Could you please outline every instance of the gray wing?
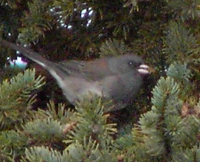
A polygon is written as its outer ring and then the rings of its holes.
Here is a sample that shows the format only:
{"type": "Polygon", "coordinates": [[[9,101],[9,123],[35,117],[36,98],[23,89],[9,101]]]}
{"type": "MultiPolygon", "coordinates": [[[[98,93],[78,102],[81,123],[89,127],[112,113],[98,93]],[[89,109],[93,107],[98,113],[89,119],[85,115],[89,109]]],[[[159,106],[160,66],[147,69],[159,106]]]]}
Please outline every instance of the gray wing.
{"type": "Polygon", "coordinates": [[[81,77],[86,79],[84,80],[93,81],[98,81],[106,78],[107,77],[115,75],[111,70],[110,72],[109,66],[108,68],[107,62],[105,58],[101,59],[98,59],[90,61],[63,61],[56,64],[57,67],[61,70],[66,72],[66,74],[76,77],[81,77]]]}

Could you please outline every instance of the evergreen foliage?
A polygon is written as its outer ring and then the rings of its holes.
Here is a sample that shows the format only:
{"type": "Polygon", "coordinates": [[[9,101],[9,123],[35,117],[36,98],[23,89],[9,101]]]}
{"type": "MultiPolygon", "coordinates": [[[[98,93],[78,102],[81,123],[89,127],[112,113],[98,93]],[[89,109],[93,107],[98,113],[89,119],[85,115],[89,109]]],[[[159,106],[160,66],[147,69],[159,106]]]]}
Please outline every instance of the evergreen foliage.
{"type": "Polygon", "coordinates": [[[33,104],[35,99],[35,95],[31,95],[32,91],[39,88],[44,84],[43,77],[39,76],[40,77],[35,78],[35,71],[33,70],[28,70],[24,72],[24,74],[20,73],[16,76],[12,78],[9,81],[8,79],[4,80],[0,86],[0,112],[1,110],[0,116],[1,130],[5,130],[4,129],[8,130],[20,126],[23,122],[31,117],[32,112],[30,108],[32,104],[33,104]]]}
{"type": "Polygon", "coordinates": [[[116,129],[114,128],[115,124],[107,123],[107,119],[109,116],[109,114],[104,114],[108,107],[108,104],[101,102],[101,98],[93,96],[90,102],[85,101],[92,97],[88,96],[87,97],[87,98],[82,100],[78,105],[76,108],[77,112],[77,117],[76,119],[79,124],[76,126],[74,130],[70,132],[70,136],[69,137],[71,140],[67,142],[73,142],[77,141],[81,144],[83,144],[85,138],[88,139],[89,137],[95,141],[99,141],[98,142],[99,147],[106,147],[106,145],[112,142],[112,135],[116,133],[116,129]]]}
{"type": "Polygon", "coordinates": [[[174,22],[174,21],[169,23],[169,29],[167,32],[166,40],[165,46],[166,44],[166,48],[164,48],[164,51],[166,54],[168,62],[171,63],[176,60],[176,61],[191,62],[194,57],[195,56],[191,56],[192,54],[195,55],[194,54],[193,50],[197,48],[199,49],[197,46],[197,41],[196,39],[190,31],[180,23],[174,22]]]}
{"type": "Polygon", "coordinates": [[[116,40],[107,40],[106,42],[101,45],[100,52],[100,56],[104,56],[117,55],[123,54],[131,51],[129,47],[127,45],[126,46],[124,42],[116,40]]]}
{"type": "MultiPolygon", "coordinates": [[[[81,0],[77,1],[71,0],[33,0],[1,0],[0,5],[0,36],[7,40],[28,46],[51,60],[56,61],[67,59],[82,59],[86,60],[94,58],[133,52],[143,57],[146,62],[155,68],[156,72],[146,79],[142,89],[132,106],[119,112],[111,113],[106,111],[112,106],[112,101],[104,101],[100,98],[91,94],[79,101],[74,109],[66,104],[58,103],[57,97],[61,95],[54,92],[58,87],[50,86],[51,91],[41,90],[45,83],[44,78],[40,75],[36,77],[35,70],[28,70],[17,74],[5,68],[7,57],[16,58],[16,52],[6,48],[0,47],[0,128],[0,161],[8,162],[12,161],[33,162],[77,162],[81,161],[88,162],[96,161],[101,162],[200,162],[199,136],[200,116],[199,84],[200,78],[200,45],[199,1],[191,0],[127,0],[109,1],[81,0]],[[48,95],[53,101],[45,102],[44,97],[48,95]],[[42,102],[46,106],[38,107],[38,102],[42,102]]],[[[36,66],[36,72],[43,72],[36,66]]],[[[51,80],[47,74],[47,81],[51,80]]]]}

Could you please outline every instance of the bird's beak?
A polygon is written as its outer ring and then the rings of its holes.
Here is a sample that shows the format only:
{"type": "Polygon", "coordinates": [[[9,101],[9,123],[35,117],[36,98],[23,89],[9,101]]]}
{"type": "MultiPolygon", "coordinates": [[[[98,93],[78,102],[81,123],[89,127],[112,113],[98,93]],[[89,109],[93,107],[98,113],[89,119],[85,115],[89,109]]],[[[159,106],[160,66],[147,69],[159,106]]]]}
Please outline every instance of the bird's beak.
{"type": "Polygon", "coordinates": [[[145,74],[143,75],[148,74],[149,74],[153,72],[154,70],[154,69],[145,64],[141,64],[138,68],[139,69],[137,69],[140,74],[145,74]]]}

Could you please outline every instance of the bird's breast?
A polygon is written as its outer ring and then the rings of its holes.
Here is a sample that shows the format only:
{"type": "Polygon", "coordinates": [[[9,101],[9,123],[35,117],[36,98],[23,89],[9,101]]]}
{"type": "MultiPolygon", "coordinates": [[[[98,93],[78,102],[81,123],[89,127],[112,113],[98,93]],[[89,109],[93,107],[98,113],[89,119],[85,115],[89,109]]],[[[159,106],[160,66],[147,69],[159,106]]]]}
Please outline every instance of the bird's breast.
{"type": "Polygon", "coordinates": [[[67,77],[64,82],[65,84],[64,83],[65,88],[62,88],[64,94],[69,101],[73,103],[74,101],[78,100],[89,93],[91,93],[95,94],[99,96],[103,96],[101,84],[98,82],[90,81],[86,80],[83,78],[71,77],[67,77]]]}

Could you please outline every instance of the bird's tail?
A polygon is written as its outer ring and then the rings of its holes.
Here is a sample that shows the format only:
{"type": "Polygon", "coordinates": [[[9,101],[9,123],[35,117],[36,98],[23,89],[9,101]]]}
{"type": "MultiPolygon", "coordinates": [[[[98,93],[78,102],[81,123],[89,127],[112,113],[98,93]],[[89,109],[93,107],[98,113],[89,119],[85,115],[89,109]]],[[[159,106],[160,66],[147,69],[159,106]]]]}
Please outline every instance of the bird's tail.
{"type": "Polygon", "coordinates": [[[17,45],[15,44],[2,39],[0,39],[0,44],[2,45],[10,48],[20,52],[25,56],[33,61],[37,63],[43,67],[48,70],[50,67],[51,69],[52,64],[51,62],[42,57],[39,53],[35,52],[34,52],[28,48],[26,48],[20,45],[17,45]]]}
{"type": "Polygon", "coordinates": [[[31,49],[23,47],[23,46],[12,43],[2,39],[0,39],[0,44],[7,47],[15,50],[20,52],[25,56],[35,62],[42,66],[45,69],[50,72],[50,73],[56,80],[59,86],[63,89],[64,85],[64,82],[63,82],[67,74],[65,73],[68,73],[63,71],[63,70],[56,66],[56,64],[42,57],[39,53],[35,52],[34,53],[31,49]]]}

